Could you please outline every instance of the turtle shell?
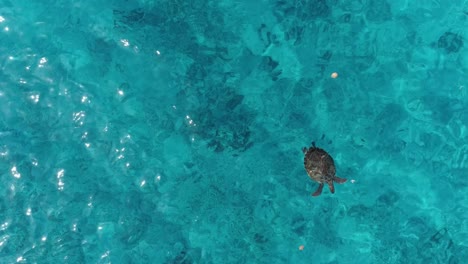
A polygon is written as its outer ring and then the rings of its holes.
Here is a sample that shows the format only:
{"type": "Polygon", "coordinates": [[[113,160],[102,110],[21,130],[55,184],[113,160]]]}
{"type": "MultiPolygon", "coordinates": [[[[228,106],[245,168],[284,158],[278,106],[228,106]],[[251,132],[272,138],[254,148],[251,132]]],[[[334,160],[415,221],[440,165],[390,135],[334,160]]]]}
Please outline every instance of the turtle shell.
{"type": "Polygon", "coordinates": [[[304,165],[307,172],[310,178],[315,181],[319,183],[326,183],[329,178],[335,176],[336,171],[333,158],[324,150],[320,148],[314,147],[310,147],[306,152],[304,158],[304,165]]]}
{"type": "Polygon", "coordinates": [[[320,195],[324,184],[328,184],[330,189],[331,193],[334,193],[334,187],[333,182],[344,183],[347,179],[343,179],[336,176],[336,170],[333,158],[324,150],[313,145],[307,149],[308,148],[303,148],[304,158],[304,166],[310,178],[320,184],[316,192],[311,195],[316,196],[320,195]]]}

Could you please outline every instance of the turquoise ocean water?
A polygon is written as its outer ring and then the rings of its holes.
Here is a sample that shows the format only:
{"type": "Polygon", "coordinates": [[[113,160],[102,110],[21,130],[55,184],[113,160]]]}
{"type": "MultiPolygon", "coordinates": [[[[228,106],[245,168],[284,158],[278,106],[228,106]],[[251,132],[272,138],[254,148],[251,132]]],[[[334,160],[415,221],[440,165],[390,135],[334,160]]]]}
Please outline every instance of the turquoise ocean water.
{"type": "Polygon", "coordinates": [[[380,0],[106,0],[78,1],[0,0],[0,263],[300,263],[443,263],[468,263],[468,2],[464,0],[436,1],[380,0]],[[321,196],[311,197],[318,184],[310,180],[304,169],[302,148],[314,142],[334,157],[338,175],[349,180],[337,186],[334,195],[325,187],[321,196]]]}

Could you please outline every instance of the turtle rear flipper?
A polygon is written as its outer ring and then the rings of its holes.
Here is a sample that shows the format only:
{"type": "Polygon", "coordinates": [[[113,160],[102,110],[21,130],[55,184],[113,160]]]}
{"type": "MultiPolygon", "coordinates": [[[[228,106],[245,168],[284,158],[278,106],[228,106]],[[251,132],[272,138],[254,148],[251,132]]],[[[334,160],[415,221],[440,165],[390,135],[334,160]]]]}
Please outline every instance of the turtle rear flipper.
{"type": "Polygon", "coordinates": [[[338,176],[334,176],[333,181],[337,182],[337,183],[341,184],[347,181],[347,179],[336,177],[338,176]]]}
{"type": "Polygon", "coordinates": [[[328,185],[331,193],[334,194],[335,190],[334,188],[333,181],[329,181],[331,182],[328,182],[328,185]]]}
{"type": "Polygon", "coordinates": [[[321,182],[318,188],[312,195],[313,196],[319,196],[321,194],[324,184],[322,183],[321,182]]]}

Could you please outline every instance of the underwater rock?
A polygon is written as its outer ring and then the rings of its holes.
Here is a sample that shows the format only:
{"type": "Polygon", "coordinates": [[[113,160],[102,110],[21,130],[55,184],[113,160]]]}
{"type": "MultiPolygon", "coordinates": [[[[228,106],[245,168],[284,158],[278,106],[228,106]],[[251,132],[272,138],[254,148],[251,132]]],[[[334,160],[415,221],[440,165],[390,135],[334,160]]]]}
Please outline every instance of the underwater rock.
{"type": "Polygon", "coordinates": [[[457,34],[450,32],[445,32],[438,40],[437,47],[443,49],[445,52],[450,53],[455,53],[459,51],[463,46],[463,41],[461,36],[457,34]]]}

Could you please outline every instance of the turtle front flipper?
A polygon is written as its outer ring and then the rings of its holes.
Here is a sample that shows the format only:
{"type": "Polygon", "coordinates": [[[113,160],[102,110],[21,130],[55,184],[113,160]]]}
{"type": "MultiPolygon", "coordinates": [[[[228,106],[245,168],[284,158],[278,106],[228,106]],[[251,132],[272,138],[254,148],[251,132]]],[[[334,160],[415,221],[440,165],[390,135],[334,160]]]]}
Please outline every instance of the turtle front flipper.
{"type": "Polygon", "coordinates": [[[346,182],[348,180],[346,179],[337,177],[336,175],[333,179],[333,181],[334,181],[341,184],[342,183],[346,182]]]}
{"type": "Polygon", "coordinates": [[[313,196],[319,196],[321,194],[324,184],[322,183],[321,182],[318,188],[312,195],[313,196]]]}

